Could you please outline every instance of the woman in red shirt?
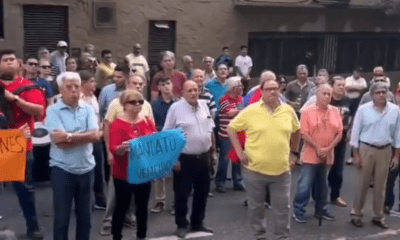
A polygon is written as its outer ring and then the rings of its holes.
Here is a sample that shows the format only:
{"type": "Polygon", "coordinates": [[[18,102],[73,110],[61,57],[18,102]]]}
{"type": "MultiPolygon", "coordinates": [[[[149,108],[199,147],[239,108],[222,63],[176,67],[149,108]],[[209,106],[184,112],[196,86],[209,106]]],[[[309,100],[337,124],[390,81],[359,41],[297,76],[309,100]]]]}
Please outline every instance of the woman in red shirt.
{"type": "Polygon", "coordinates": [[[112,230],[113,240],[122,240],[122,230],[126,212],[131,201],[131,194],[135,194],[136,213],[137,223],[137,239],[145,239],[147,230],[147,217],[148,205],[151,189],[151,182],[139,184],[131,184],[127,182],[127,175],[129,143],[130,140],[156,132],[156,128],[154,122],[148,118],[139,115],[144,101],[143,97],[137,90],[127,90],[120,98],[120,102],[124,109],[124,113],[111,124],[110,129],[110,135],[109,146],[114,158],[112,169],[112,173],[114,181],[116,198],[116,206],[112,221],[112,230]]]}

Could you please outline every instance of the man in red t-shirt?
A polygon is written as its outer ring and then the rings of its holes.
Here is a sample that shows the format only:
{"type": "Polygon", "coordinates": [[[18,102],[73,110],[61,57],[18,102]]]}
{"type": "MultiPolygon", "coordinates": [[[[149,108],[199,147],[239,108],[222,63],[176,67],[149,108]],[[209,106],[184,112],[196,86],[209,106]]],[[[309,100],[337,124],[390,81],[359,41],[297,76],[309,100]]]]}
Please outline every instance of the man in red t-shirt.
{"type": "MultiPolygon", "coordinates": [[[[34,125],[35,119],[39,119],[43,117],[45,112],[46,99],[43,91],[35,88],[25,90],[18,95],[12,93],[23,87],[34,85],[34,83],[19,76],[18,73],[20,65],[17,60],[15,52],[12,50],[5,50],[0,52],[0,84],[4,86],[5,90],[5,98],[11,106],[12,112],[12,118],[7,126],[8,129],[17,129],[26,124],[27,123],[32,133],[34,130],[34,125]]],[[[33,147],[32,142],[29,138],[27,147],[26,164],[26,182],[12,182],[16,192],[26,221],[27,229],[27,236],[30,238],[43,238],[43,234],[39,226],[36,213],[35,204],[35,194],[33,190],[32,167],[34,159],[33,158],[33,147]]]]}

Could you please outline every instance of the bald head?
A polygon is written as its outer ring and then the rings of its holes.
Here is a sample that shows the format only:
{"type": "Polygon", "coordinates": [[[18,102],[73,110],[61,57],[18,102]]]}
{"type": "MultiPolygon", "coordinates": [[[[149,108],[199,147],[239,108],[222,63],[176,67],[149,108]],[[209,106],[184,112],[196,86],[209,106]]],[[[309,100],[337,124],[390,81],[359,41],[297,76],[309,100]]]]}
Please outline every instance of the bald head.
{"type": "Polygon", "coordinates": [[[199,89],[197,83],[192,80],[187,80],[183,85],[182,95],[183,97],[190,105],[195,106],[197,105],[197,101],[199,96],[199,89]]]}
{"type": "Polygon", "coordinates": [[[328,108],[326,107],[330,104],[332,96],[332,87],[328,84],[322,84],[318,86],[316,96],[317,101],[317,105],[318,105],[323,108],[328,108]]]}
{"type": "Polygon", "coordinates": [[[317,92],[320,91],[328,89],[332,89],[332,88],[329,84],[325,83],[323,83],[319,85],[317,89],[317,92]]]}

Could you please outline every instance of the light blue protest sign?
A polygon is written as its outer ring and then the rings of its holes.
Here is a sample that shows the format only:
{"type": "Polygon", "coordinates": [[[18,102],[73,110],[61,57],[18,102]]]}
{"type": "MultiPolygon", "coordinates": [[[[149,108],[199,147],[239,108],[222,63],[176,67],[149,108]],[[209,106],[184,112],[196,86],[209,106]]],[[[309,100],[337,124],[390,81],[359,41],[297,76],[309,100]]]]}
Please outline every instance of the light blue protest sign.
{"type": "Polygon", "coordinates": [[[186,139],[183,133],[182,129],[173,129],[151,135],[138,138],[130,141],[130,147],[128,169],[128,183],[138,184],[162,178],[169,174],[177,161],[180,153],[186,143],[186,139]]]}

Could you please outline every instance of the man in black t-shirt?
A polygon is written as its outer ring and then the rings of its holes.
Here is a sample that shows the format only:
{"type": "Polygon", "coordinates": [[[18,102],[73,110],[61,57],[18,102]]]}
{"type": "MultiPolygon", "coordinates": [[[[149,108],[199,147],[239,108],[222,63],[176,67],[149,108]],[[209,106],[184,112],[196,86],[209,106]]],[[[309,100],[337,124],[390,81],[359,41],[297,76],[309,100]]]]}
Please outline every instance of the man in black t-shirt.
{"type": "Polygon", "coordinates": [[[347,132],[351,123],[351,118],[352,114],[350,110],[351,99],[345,96],[345,79],[341,76],[335,76],[332,80],[332,99],[330,104],[338,108],[341,115],[343,119],[343,138],[336,146],[334,150],[334,163],[330,170],[328,177],[328,182],[331,189],[330,199],[332,203],[338,206],[342,207],[346,207],[347,203],[342,199],[340,197],[340,189],[342,185],[343,179],[344,158],[345,158],[347,132]]]}

